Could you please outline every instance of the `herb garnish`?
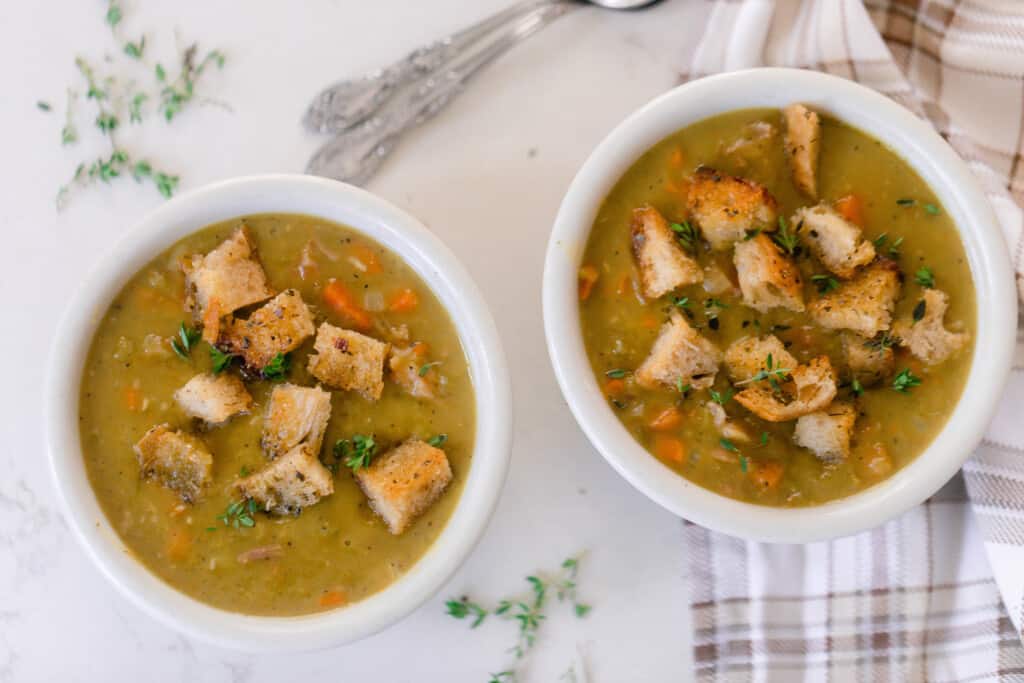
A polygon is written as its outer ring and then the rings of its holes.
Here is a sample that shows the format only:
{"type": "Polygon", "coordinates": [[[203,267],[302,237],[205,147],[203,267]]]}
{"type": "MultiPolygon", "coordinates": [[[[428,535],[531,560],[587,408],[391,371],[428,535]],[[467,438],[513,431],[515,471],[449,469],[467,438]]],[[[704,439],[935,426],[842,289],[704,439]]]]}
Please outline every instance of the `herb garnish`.
{"type": "Polygon", "coordinates": [[[912,316],[914,323],[918,322],[924,318],[926,311],[926,303],[924,299],[921,299],[915,306],[912,312],[912,316]]]}
{"type": "Polygon", "coordinates": [[[255,526],[255,522],[254,515],[256,511],[255,501],[251,499],[243,499],[230,504],[224,512],[216,518],[226,526],[232,526],[237,529],[241,526],[250,528],[255,526]]]}
{"type": "Polygon", "coordinates": [[[737,386],[760,381],[767,380],[775,392],[780,391],[779,380],[783,380],[790,374],[791,369],[775,366],[773,357],[770,352],[765,359],[765,367],[760,370],[748,379],[736,383],[737,386]]]}
{"type": "Polygon", "coordinates": [[[922,381],[920,378],[912,374],[911,370],[907,368],[898,373],[894,378],[892,384],[892,388],[897,391],[903,393],[908,393],[910,389],[920,385],[922,381]]]}
{"type": "Polygon", "coordinates": [[[788,224],[786,220],[783,216],[779,216],[778,221],[779,231],[772,235],[772,240],[789,255],[795,255],[798,243],[798,239],[795,233],[790,232],[788,224]]]}
{"type": "Polygon", "coordinates": [[[900,206],[911,206],[916,204],[916,200],[911,198],[901,198],[896,200],[896,204],[900,206]]]}
{"type": "Polygon", "coordinates": [[[170,343],[173,351],[180,357],[185,360],[189,360],[192,345],[200,339],[200,334],[198,330],[187,326],[182,322],[179,327],[178,333],[176,338],[172,337],[170,343]]]}
{"type": "Polygon", "coordinates": [[[236,356],[232,354],[224,352],[212,345],[210,347],[210,355],[212,363],[212,371],[215,375],[220,373],[230,366],[236,356]]]}
{"type": "Polygon", "coordinates": [[[48,102],[42,100],[38,100],[36,104],[37,108],[45,112],[50,112],[52,108],[48,102]]]}
{"type": "Polygon", "coordinates": [[[279,353],[272,358],[262,370],[261,374],[264,379],[271,381],[279,381],[285,379],[290,368],[290,355],[279,353]]]}
{"type": "Polygon", "coordinates": [[[440,433],[428,439],[427,443],[431,446],[436,448],[440,447],[446,443],[448,439],[448,435],[444,433],[440,433]]]}
{"type": "Polygon", "coordinates": [[[424,364],[418,368],[418,377],[425,377],[429,373],[430,369],[441,364],[441,361],[435,361],[424,364]]]}
{"type": "Polygon", "coordinates": [[[449,600],[445,603],[448,615],[461,620],[473,614],[474,619],[469,628],[477,628],[484,620],[490,612],[476,603],[470,601],[466,595],[457,600],[449,600]]]}
{"type": "Polygon", "coordinates": [[[900,248],[905,238],[901,236],[892,242],[888,250],[888,253],[891,258],[898,258],[900,255],[900,248]]]}
{"type": "Polygon", "coordinates": [[[824,274],[816,274],[811,276],[811,280],[816,286],[819,294],[825,294],[838,288],[839,283],[835,278],[830,275],[824,274]]]}
{"type": "Polygon", "coordinates": [[[925,212],[931,215],[937,215],[940,213],[940,209],[936,205],[929,203],[923,205],[925,212]]]}
{"type": "Polygon", "coordinates": [[[762,227],[758,227],[751,230],[746,230],[742,241],[748,241],[752,239],[758,235],[762,232],[762,227]]]}
{"type": "Polygon", "coordinates": [[[679,393],[683,395],[687,394],[692,388],[691,384],[683,382],[683,378],[681,376],[676,379],[676,388],[679,393]]]}
{"type": "Polygon", "coordinates": [[[688,297],[683,296],[681,297],[673,297],[673,305],[679,308],[683,308],[684,309],[689,308],[690,303],[688,297]]]}
{"type": "Polygon", "coordinates": [[[877,248],[881,248],[885,243],[888,238],[888,233],[883,233],[876,237],[873,241],[873,245],[877,248]]]}
{"type": "Polygon", "coordinates": [[[739,449],[729,439],[722,437],[719,441],[720,445],[726,450],[730,452],[738,453],[739,449]]]}
{"type": "Polygon", "coordinates": [[[735,392],[730,388],[724,392],[720,393],[713,389],[708,390],[713,401],[723,406],[731,399],[735,392]]]}
{"type": "Polygon", "coordinates": [[[368,467],[376,454],[377,444],[372,435],[354,434],[351,439],[338,440],[334,446],[333,451],[336,458],[342,460],[345,465],[355,471],[368,467]]]}
{"type": "Polygon", "coordinates": [[[925,288],[933,288],[935,285],[935,281],[933,272],[928,266],[922,266],[915,274],[915,281],[921,286],[925,288]]]}
{"type": "Polygon", "coordinates": [[[197,44],[193,44],[183,52],[180,74],[172,81],[168,82],[166,78],[166,71],[158,63],[156,75],[159,81],[165,84],[160,94],[161,100],[158,108],[163,114],[166,121],[170,122],[195,95],[195,82],[201,75],[208,65],[215,64],[221,69],[226,59],[221,51],[215,50],[208,52],[199,63],[195,63],[198,48],[197,44]]]}
{"type": "Polygon", "coordinates": [[[124,53],[134,59],[141,59],[145,50],[146,40],[145,36],[143,35],[138,42],[134,43],[129,41],[124,44],[124,53]]]}
{"type": "Polygon", "coordinates": [[[676,235],[680,244],[689,251],[694,251],[698,237],[697,231],[693,228],[689,222],[684,220],[682,223],[671,223],[670,227],[676,235]]]}
{"type": "Polygon", "coordinates": [[[851,391],[854,396],[860,396],[864,393],[864,389],[862,385],[858,379],[854,378],[851,382],[851,391]]]}
{"type": "Polygon", "coordinates": [[[625,377],[628,373],[628,371],[620,368],[610,370],[606,371],[605,376],[614,379],[621,379],[625,377]]]}
{"type": "Polygon", "coordinates": [[[760,439],[760,443],[762,446],[767,445],[767,443],[769,438],[769,434],[766,430],[761,433],[760,439]]]}
{"type": "Polygon", "coordinates": [[[863,346],[879,351],[884,351],[884,350],[892,347],[898,340],[887,332],[883,332],[878,336],[865,342],[863,346]]]}

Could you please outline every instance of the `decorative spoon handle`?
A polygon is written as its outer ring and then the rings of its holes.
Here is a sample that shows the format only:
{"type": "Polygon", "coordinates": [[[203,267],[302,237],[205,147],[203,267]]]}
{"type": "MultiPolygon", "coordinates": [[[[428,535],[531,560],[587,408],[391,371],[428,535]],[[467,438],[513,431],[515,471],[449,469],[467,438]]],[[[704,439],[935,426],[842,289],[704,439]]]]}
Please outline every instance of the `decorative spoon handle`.
{"type": "Polygon", "coordinates": [[[376,75],[354,81],[343,82],[320,94],[307,114],[306,124],[318,129],[340,133],[316,153],[307,166],[307,172],[334,178],[355,184],[363,184],[376,172],[384,158],[391,152],[402,133],[432,117],[459,93],[474,74],[516,44],[564,14],[578,3],[573,0],[528,0],[432,46],[415,52],[404,60],[376,75]]]}

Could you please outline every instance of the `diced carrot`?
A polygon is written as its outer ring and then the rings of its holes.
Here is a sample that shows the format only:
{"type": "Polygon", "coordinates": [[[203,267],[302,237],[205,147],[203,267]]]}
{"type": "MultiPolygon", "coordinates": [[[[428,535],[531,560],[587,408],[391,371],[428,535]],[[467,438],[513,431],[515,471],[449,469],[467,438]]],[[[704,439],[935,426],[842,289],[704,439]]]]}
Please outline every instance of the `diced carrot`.
{"type": "Polygon", "coordinates": [[[622,275],[617,284],[615,290],[616,295],[621,296],[629,291],[631,287],[631,278],[628,273],[622,275]]]}
{"type": "Polygon", "coordinates": [[[864,225],[863,204],[859,195],[853,194],[849,194],[835,201],[834,207],[837,212],[847,220],[861,227],[864,225]]]}
{"type": "Polygon", "coordinates": [[[363,267],[365,273],[371,275],[379,273],[383,270],[378,257],[371,248],[361,244],[354,244],[349,247],[349,252],[350,256],[360,263],[363,267]]]}
{"type": "Polygon", "coordinates": [[[166,542],[164,550],[167,558],[174,561],[181,561],[187,558],[192,550],[192,538],[187,529],[180,527],[176,527],[171,529],[166,542]]]}
{"type": "Polygon", "coordinates": [[[335,589],[324,592],[320,597],[318,602],[320,607],[335,607],[343,605],[347,602],[347,597],[343,591],[335,589]]]}
{"type": "Polygon", "coordinates": [[[325,303],[348,323],[357,329],[366,330],[372,326],[372,318],[370,314],[357,304],[354,297],[347,287],[339,281],[332,279],[324,288],[322,294],[325,303]]]}
{"type": "Polygon", "coordinates": [[[391,297],[388,307],[390,311],[400,313],[408,313],[413,311],[417,308],[419,301],[418,296],[414,290],[406,288],[401,290],[391,297]]]}
{"type": "Polygon", "coordinates": [[[626,385],[625,381],[620,378],[614,378],[608,380],[605,384],[604,390],[606,395],[610,397],[619,396],[625,391],[626,385]]]}
{"type": "Polygon", "coordinates": [[[124,404],[127,410],[135,412],[141,409],[142,403],[142,394],[140,390],[133,386],[126,386],[123,390],[123,396],[124,404]]]}
{"type": "Polygon", "coordinates": [[[751,475],[757,485],[763,489],[774,489],[780,482],[784,473],[784,467],[782,463],[771,460],[763,460],[765,461],[752,462],[751,475]]]}
{"type": "Polygon", "coordinates": [[[413,344],[411,348],[416,357],[420,359],[424,359],[428,356],[430,349],[428,342],[418,341],[413,344]]]}
{"type": "Polygon", "coordinates": [[[680,439],[662,434],[655,435],[654,446],[655,456],[664,461],[668,461],[677,463],[681,463],[685,460],[686,450],[684,444],[680,439]]]}
{"type": "Polygon", "coordinates": [[[599,272],[597,267],[588,264],[581,267],[578,274],[579,297],[581,301],[586,301],[590,296],[599,277],[599,272]]]}
{"type": "Polygon", "coordinates": [[[219,337],[220,332],[221,306],[219,299],[215,297],[211,297],[203,313],[203,322],[202,339],[212,345],[216,343],[219,337]]]}
{"type": "Polygon", "coordinates": [[[682,423],[683,416],[679,409],[673,407],[669,407],[663,410],[650,421],[648,426],[655,431],[671,431],[679,427],[682,423]]]}
{"type": "Polygon", "coordinates": [[[641,319],[640,323],[644,328],[651,329],[655,329],[658,325],[658,319],[654,315],[648,314],[641,319]]]}

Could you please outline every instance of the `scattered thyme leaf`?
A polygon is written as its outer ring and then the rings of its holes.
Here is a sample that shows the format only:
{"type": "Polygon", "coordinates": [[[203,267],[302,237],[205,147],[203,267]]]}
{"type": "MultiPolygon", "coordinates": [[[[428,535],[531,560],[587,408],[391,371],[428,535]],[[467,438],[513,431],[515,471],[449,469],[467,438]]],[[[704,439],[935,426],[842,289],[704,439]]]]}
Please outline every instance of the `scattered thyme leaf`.
{"type": "Polygon", "coordinates": [[[935,281],[933,272],[928,266],[922,266],[915,274],[915,281],[921,286],[925,288],[933,288],[935,285],[935,281]]]}
{"type": "Polygon", "coordinates": [[[614,379],[621,379],[627,376],[628,372],[627,370],[621,368],[617,368],[606,371],[605,375],[609,378],[614,379]]]}
{"type": "Polygon", "coordinates": [[[37,108],[42,111],[46,112],[50,112],[52,108],[48,102],[41,100],[36,102],[37,108]]]}
{"type": "Polygon", "coordinates": [[[851,382],[851,391],[854,396],[860,396],[864,393],[864,389],[862,385],[858,379],[854,378],[851,382]]]}
{"type": "Polygon", "coordinates": [[[731,388],[722,393],[710,388],[709,393],[713,401],[723,406],[731,399],[734,394],[734,392],[731,388]]]}
{"type": "Polygon", "coordinates": [[[242,499],[229,504],[226,509],[221,515],[217,516],[217,520],[221,521],[226,526],[230,526],[237,529],[241,527],[251,528],[256,525],[254,516],[256,511],[255,502],[251,499],[242,499]]]}
{"type": "Polygon", "coordinates": [[[904,240],[905,239],[901,236],[891,243],[888,250],[888,253],[891,258],[897,258],[901,255],[900,248],[904,240]]]}
{"type": "Polygon", "coordinates": [[[722,437],[719,441],[721,447],[730,452],[738,453],[739,450],[732,441],[726,438],[722,437]]]}
{"type": "Polygon", "coordinates": [[[436,366],[440,365],[440,361],[435,361],[433,362],[425,363],[419,367],[418,372],[418,377],[425,377],[429,373],[430,369],[436,366]]]}
{"type": "Polygon", "coordinates": [[[690,302],[688,297],[683,296],[681,297],[673,297],[673,305],[679,308],[686,309],[690,307],[690,302]]]}
{"type": "Polygon", "coordinates": [[[684,384],[682,377],[678,377],[676,381],[676,388],[679,393],[683,395],[687,394],[692,388],[691,384],[687,383],[684,384]]]}
{"type": "Polygon", "coordinates": [[[940,213],[940,209],[936,205],[929,203],[923,205],[925,212],[931,215],[937,215],[940,213]]]}
{"type": "Polygon", "coordinates": [[[461,620],[466,618],[472,615],[473,619],[470,628],[476,629],[485,619],[490,612],[476,603],[464,596],[457,600],[449,600],[445,603],[448,615],[461,620]]]}
{"type": "Polygon", "coordinates": [[[838,288],[840,282],[830,275],[824,274],[816,274],[811,276],[811,280],[816,286],[819,294],[825,294],[838,288]]]}
{"type": "Polygon", "coordinates": [[[124,53],[134,59],[141,59],[145,50],[146,42],[146,37],[143,35],[138,42],[126,42],[124,46],[124,53]]]}
{"type": "Polygon", "coordinates": [[[210,347],[210,355],[212,363],[212,371],[215,375],[219,374],[230,366],[236,356],[232,354],[224,352],[212,345],[210,347]]]}
{"type": "Polygon", "coordinates": [[[119,4],[112,0],[109,4],[105,17],[106,23],[113,29],[120,23],[123,17],[123,14],[119,4]]]}
{"type": "Polygon", "coordinates": [[[916,200],[911,198],[901,198],[896,200],[896,204],[900,206],[911,206],[916,204],[916,200]]]}
{"type": "Polygon", "coordinates": [[[896,391],[902,393],[908,393],[911,388],[918,386],[922,383],[922,379],[914,375],[909,368],[907,368],[898,373],[894,378],[892,384],[892,388],[896,391]]]}
{"type": "Polygon", "coordinates": [[[193,328],[186,326],[184,322],[181,322],[176,337],[172,337],[170,343],[173,351],[180,357],[185,360],[189,360],[192,347],[200,338],[200,332],[193,328]]]}
{"type": "Polygon", "coordinates": [[[335,444],[333,450],[336,459],[343,461],[344,465],[355,471],[368,467],[376,454],[377,448],[377,443],[372,435],[355,434],[349,439],[338,440],[335,444]]]}
{"type": "Polygon", "coordinates": [[[767,445],[769,437],[769,433],[767,431],[763,431],[761,434],[760,439],[760,443],[762,446],[767,445]]]}
{"type": "Polygon", "coordinates": [[[778,222],[779,230],[772,235],[772,240],[789,255],[796,255],[798,243],[798,239],[795,233],[790,231],[788,223],[783,216],[778,216],[778,222]]]}
{"type": "Polygon", "coordinates": [[[271,381],[281,381],[286,377],[290,368],[290,355],[279,353],[272,358],[262,370],[261,374],[264,379],[271,381]]]}
{"type": "Polygon", "coordinates": [[[924,318],[926,311],[926,303],[924,299],[921,299],[915,306],[912,312],[912,316],[914,323],[918,322],[924,318]]]}
{"type": "Polygon", "coordinates": [[[676,235],[679,242],[686,250],[693,251],[697,244],[698,236],[697,232],[687,220],[680,223],[671,223],[670,227],[676,235]]]}
{"type": "Polygon", "coordinates": [[[446,443],[448,439],[448,435],[444,433],[440,433],[430,438],[427,442],[432,447],[439,448],[446,443]]]}

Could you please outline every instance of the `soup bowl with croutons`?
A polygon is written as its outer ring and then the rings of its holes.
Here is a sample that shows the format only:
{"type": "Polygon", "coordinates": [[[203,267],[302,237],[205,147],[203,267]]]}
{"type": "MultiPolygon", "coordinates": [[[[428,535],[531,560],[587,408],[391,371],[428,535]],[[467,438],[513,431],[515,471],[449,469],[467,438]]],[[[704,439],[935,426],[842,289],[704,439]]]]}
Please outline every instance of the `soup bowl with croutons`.
{"type": "Polygon", "coordinates": [[[437,590],[469,553],[488,521],[503,483],[510,451],[509,380],[494,323],[474,284],[449,250],[415,219],[361,189],[309,176],[262,176],[222,182],[169,201],[130,231],[79,289],[54,341],[47,403],[51,466],[68,522],[107,577],[146,611],[188,633],[227,646],[262,651],[312,649],[352,641],[398,621],[437,590]]]}
{"type": "Polygon", "coordinates": [[[615,469],[650,498],[694,523],[751,540],[806,542],[845,535],[880,524],[926,499],[952,477],[977,443],[994,411],[1011,361],[1017,305],[1007,250],[989,205],[964,163],[927,124],[890,99],[844,79],[806,71],[760,69],[700,79],[658,98],[619,125],[586,160],[563,200],[548,248],[544,286],[544,317],[549,350],[563,395],[589,439],[615,469]]]}

